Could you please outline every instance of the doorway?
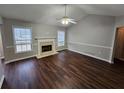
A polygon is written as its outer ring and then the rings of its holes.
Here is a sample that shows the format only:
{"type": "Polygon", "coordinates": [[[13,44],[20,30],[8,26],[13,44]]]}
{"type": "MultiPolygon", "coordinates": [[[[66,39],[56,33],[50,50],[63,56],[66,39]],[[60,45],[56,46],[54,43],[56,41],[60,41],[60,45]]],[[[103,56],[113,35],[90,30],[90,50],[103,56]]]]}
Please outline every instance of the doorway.
{"type": "Polygon", "coordinates": [[[3,49],[2,36],[1,29],[1,25],[0,27],[0,59],[3,59],[4,57],[3,49]]]}
{"type": "Polygon", "coordinates": [[[114,54],[114,60],[117,60],[115,59],[119,60],[124,61],[124,27],[119,27],[121,28],[117,28],[116,36],[115,41],[114,54]]]}

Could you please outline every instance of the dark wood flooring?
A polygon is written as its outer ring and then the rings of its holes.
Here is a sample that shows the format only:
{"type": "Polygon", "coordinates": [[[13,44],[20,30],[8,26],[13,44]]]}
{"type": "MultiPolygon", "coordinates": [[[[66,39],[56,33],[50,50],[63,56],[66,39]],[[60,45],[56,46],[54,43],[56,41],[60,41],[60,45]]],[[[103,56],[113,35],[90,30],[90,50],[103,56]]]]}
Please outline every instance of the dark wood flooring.
{"type": "Polygon", "coordinates": [[[114,64],[110,64],[106,62],[101,61],[96,59],[85,56],[71,51],[65,50],[66,51],[61,51],[61,52],[55,55],[47,57],[40,59],[32,58],[16,62],[8,64],[5,67],[5,80],[2,87],[4,89],[10,89],[8,88],[17,89],[41,89],[39,88],[43,89],[59,88],[63,89],[68,88],[83,88],[81,89],[88,88],[124,88],[124,63],[122,62],[118,62],[114,64]]]}

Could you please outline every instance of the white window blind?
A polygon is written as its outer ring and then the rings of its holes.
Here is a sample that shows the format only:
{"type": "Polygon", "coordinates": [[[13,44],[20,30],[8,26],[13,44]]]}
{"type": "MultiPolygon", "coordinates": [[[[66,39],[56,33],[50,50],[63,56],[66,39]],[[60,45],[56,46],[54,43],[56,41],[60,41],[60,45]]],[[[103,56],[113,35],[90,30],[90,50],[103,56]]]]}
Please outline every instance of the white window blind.
{"type": "Polygon", "coordinates": [[[27,27],[19,27],[13,26],[13,33],[14,37],[15,51],[16,53],[27,52],[32,50],[32,32],[31,28],[27,27]]]}
{"type": "Polygon", "coordinates": [[[65,32],[63,31],[58,31],[58,46],[64,46],[65,44],[65,32]]]}

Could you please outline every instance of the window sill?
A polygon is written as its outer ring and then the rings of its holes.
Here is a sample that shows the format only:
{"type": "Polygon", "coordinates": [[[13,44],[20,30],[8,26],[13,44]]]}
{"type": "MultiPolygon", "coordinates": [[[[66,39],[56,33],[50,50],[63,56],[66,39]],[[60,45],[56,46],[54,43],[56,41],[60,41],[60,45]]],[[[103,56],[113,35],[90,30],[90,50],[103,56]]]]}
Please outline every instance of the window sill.
{"type": "Polygon", "coordinates": [[[31,52],[34,50],[30,50],[30,51],[19,52],[15,52],[15,54],[21,54],[31,52]]]}

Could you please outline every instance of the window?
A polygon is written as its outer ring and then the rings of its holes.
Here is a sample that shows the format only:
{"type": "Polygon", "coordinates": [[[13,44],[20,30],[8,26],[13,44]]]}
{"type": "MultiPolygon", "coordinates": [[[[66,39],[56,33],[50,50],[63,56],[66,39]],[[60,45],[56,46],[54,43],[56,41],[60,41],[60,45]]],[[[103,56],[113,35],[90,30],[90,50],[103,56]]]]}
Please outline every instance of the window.
{"type": "Polygon", "coordinates": [[[58,31],[58,46],[64,46],[65,44],[65,32],[63,31],[58,31]]]}
{"type": "Polygon", "coordinates": [[[19,27],[13,26],[13,33],[14,37],[15,51],[16,53],[20,53],[30,51],[32,50],[32,33],[31,28],[27,27],[19,27]]]}

